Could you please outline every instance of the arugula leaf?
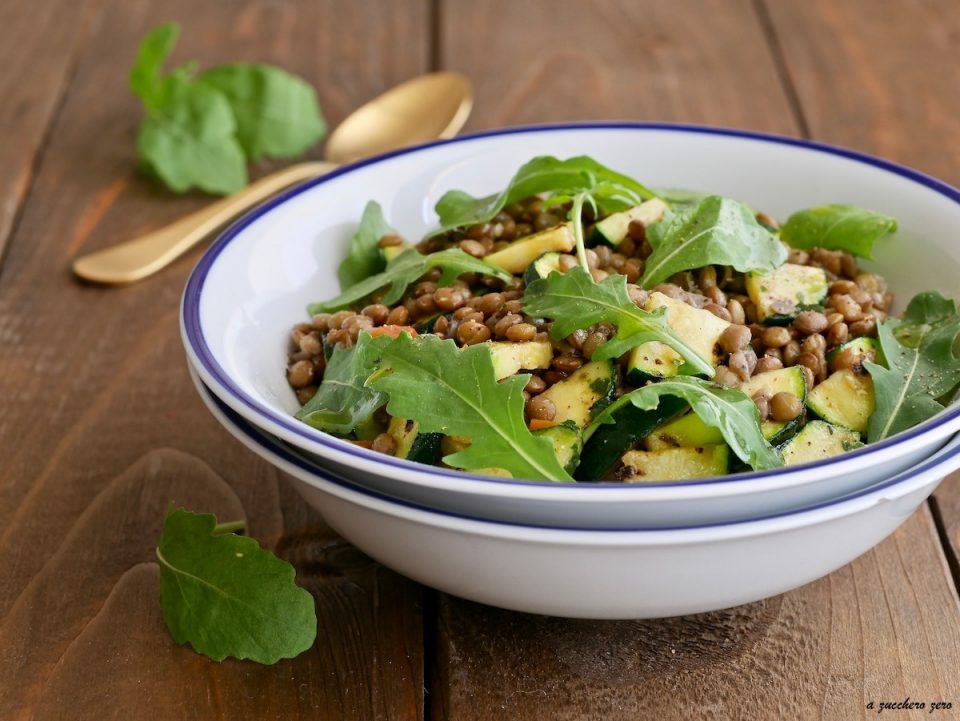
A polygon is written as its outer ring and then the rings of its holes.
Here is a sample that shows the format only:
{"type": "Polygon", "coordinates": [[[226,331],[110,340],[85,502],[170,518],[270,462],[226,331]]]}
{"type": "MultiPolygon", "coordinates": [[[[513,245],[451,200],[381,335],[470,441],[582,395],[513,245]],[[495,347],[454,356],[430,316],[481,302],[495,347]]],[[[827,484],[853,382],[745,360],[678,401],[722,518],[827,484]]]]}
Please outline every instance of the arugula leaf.
{"type": "Polygon", "coordinates": [[[380,204],[374,201],[369,201],[364,209],[358,230],[352,238],[348,255],[341,263],[338,270],[338,277],[341,289],[345,290],[364,279],[384,270],[386,262],[378,244],[383,236],[396,234],[395,230],[386,222],[380,204]]]}
{"type": "Polygon", "coordinates": [[[938,291],[929,291],[916,295],[910,302],[902,319],[888,318],[879,326],[878,337],[886,367],[872,362],[863,363],[874,381],[875,409],[869,420],[868,442],[876,442],[915,425],[939,413],[944,407],[937,399],[946,396],[960,384],[960,360],[955,351],[957,339],[960,334],[960,317],[955,301],[943,297],[938,291]]]}
{"type": "Polygon", "coordinates": [[[484,222],[492,218],[507,205],[537,194],[549,192],[569,198],[582,191],[594,189],[603,184],[621,189],[621,193],[608,192],[599,205],[602,211],[622,210],[654,196],[652,192],[632,179],[608,168],[585,155],[562,160],[549,156],[538,156],[523,165],[501,193],[476,198],[460,190],[449,191],[440,198],[435,207],[442,227],[434,233],[441,233],[454,228],[484,222]]]}
{"type": "Polygon", "coordinates": [[[262,549],[254,539],[225,532],[242,524],[227,524],[217,527],[215,515],[191,513],[181,508],[168,513],[156,552],[160,568],[160,599],[164,621],[177,643],[190,643],[196,651],[218,661],[230,656],[272,665],[282,658],[292,658],[309,649],[316,639],[317,625],[314,601],[310,593],[295,585],[295,570],[289,563],[262,549]]]}
{"type": "Polygon", "coordinates": [[[207,70],[198,76],[197,81],[220,91],[230,104],[236,119],[238,140],[249,161],[256,161],[264,156],[281,158],[297,156],[307,150],[326,134],[326,128],[313,87],[300,78],[279,68],[263,64],[231,64],[207,70]]]}
{"type": "Polygon", "coordinates": [[[336,347],[325,368],[323,380],[313,397],[297,412],[296,417],[315,428],[326,432],[344,435],[351,433],[359,424],[368,419],[387,400],[384,395],[364,384],[373,372],[379,355],[392,338],[386,336],[372,337],[366,333],[361,333],[355,345],[348,348],[336,347]]]}
{"type": "Polygon", "coordinates": [[[504,271],[475,258],[456,248],[425,255],[419,253],[416,249],[410,248],[399,255],[390,262],[384,271],[354,284],[334,299],[311,304],[307,309],[310,314],[335,311],[348,307],[384,287],[390,286],[381,303],[389,305],[400,299],[408,286],[433,268],[441,268],[442,274],[437,285],[444,286],[451,285],[461,274],[476,273],[494,276],[508,282],[512,276],[504,271]]]}
{"type": "Polygon", "coordinates": [[[714,372],[712,364],[687,345],[667,324],[665,308],[652,313],[639,309],[631,300],[626,288],[626,277],[619,274],[610,275],[598,284],[582,267],[575,267],[564,274],[556,272],[535,281],[526,288],[522,301],[525,312],[532,316],[553,319],[551,333],[555,339],[563,338],[574,332],[604,321],[614,324],[618,329],[617,335],[598,348],[592,358],[599,360],[617,357],[636,346],[649,341],[659,341],[668,345],[682,355],[697,371],[712,376],[714,372]]]}
{"type": "Polygon", "coordinates": [[[478,344],[459,349],[454,342],[429,335],[414,337],[401,333],[381,354],[379,369],[368,381],[368,385],[389,396],[387,410],[391,415],[419,421],[421,431],[467,436],[472,440],[469,448],[443,458],[446,464],[463,469],[504,468],[515,478],[574,482],[557,458],[552,442],[545,437],[532,434],[525,424],[523,389],[531,377],[527,374],[515,375],[497,382],[489,346],[478,344]]]}
{"type": "Polygon", "coordinates": [[[203,85],[194,83],[183,74],[174,72],[163,78],[153,92],[150,108],[138,131],[137,150],[141,162],[176,192],[185,192],[194,186],[211,193],[227,194],[241,189],[248,183],[244,153],[235,136],[236,128],[235,119],[228,103],[221,94],[203,85]]]}
{"type": "Polygon", "coordinates": [[[719,429],[727,443],[738,457],[756,470],[764,470],[782,466],[783,462],[777,451],[764,439],[760,426],[759,414],[753,400],[739,389],[728,388],[691,376],[681,376],[648,385],[626,394],[607,407],[584,432],[585,440],[601,424],[614,422],[613,412],[630,402],[642,410],[656,409],[663,395],[680,397],[687,401],[693,410],[705,424],[719,429]]]}
{"type": "Polygon", "coordinates": [[[832,204],[799,211],[791,215],[780,231],[781,238],[792,247],[802,249],[817,247],[846,251],[861,257],[870,258],[875,241],[897,230],[897,221],[893,218],[855,205],[843,204],[832,204]]]}
{"type": "Polygon", "coordinates": [[[757,222],[752,211],[746,206],[731,199],[717,196],[709,196],[692,207],[684,208],[669,221],[661,221],[659,229],[647,235],[654,251],[646,261],[646,270],[639,284],[645,288],[650,288],[668,279],[677,272],[714,264],[733,267],[742,272],[776,269],[787,260],[787,251],[779,240],[757,222]]]}

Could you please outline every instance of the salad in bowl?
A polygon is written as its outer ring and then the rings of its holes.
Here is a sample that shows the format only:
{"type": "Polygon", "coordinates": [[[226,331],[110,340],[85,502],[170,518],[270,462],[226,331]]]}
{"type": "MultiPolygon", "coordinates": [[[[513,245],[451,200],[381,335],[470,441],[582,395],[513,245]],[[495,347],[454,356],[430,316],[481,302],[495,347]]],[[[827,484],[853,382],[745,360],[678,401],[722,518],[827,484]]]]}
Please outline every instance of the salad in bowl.
{"type": "Polygon", "coordinates": [[[493,476],[561,482],[620,481],[630,483],[719,477],[745,470],[765,470],[827,458],[898,433],[941,412],[960,382],[960,359],[953,353],[960,323],[955,302],[932,290],[914,296],[900,316],[891,315],[894,296],[882,275],[858,267],[877,243],[896,243],[896,220],[874,210],[839,204],[796,210],[782,224],[738,200],[716,195],[654,190],[587,157],[537,157],[522,166],[502,192],[481,198],[450,190],[435,205],[441,226],[416,243],[396,233],[375,201],[368,204],[339,271],[341,294],[312,304],[305,319],[292,328],[286,377],[301,406],[297,417],[312,427],[394,457],[493,476]]]}

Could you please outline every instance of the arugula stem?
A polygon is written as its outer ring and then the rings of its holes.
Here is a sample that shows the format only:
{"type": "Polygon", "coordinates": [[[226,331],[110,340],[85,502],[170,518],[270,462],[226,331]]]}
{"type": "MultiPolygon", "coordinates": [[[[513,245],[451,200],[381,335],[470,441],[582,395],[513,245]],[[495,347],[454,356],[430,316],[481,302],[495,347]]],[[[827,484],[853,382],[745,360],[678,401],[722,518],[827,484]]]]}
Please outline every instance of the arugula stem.
{"type": "Polygon", "coordinates": [[[582,210],[587,194],[582,192],[574,196],[570,213],[570,218],[573,224],[573,228],[576,246],[578,260],[583,269],[589,273],[590,270],[585,252],[585,243],[583,235],[582,216],[582,210]]]}
{"type": "Polygon", "coordinates": [[[226,522],[217,524],[212,531],[211,535],[218,536],[243,530],[246,528],[246,521],[239,520],[241,521],[226,522]]]}

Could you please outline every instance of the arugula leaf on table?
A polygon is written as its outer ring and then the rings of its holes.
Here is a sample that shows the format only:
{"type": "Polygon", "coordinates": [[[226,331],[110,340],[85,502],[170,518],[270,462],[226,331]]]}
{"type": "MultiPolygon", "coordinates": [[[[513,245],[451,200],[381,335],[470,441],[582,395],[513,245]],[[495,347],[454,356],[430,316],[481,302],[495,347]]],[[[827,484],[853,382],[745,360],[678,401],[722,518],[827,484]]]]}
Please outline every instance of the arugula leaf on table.
{"type": "Polygon", "coordinates": [[[756,470],[764,470],[783,466],[783,461],[779,454],[765,439],[761,431],[759,413],[752,399],[739,389],[728,388],[691,376],[681,376],[651,384],[627,393],[615,401],[602,412],[585,431],[585,440],[600,424],[616,422],[613,415],[617,409],[629,403],[643,410],[655,409],[664,395],[680,397],[688,402],[693,410],[705,424],[719,429],[727,443],[738,457],[756,470]]]}
{"type": "Polygon", "coordinates": [[[955,301],[943,297],[938,291],[927,291],[916,296],[911,300],[902,319],[888,318],[878,327],[878,337],[886,367],[874,362],[863,363],[872,377],[876,407],[869,420],[868,441],[873,443],[913,426],[935,415],[945,407],[937,400],[952,392],[960,382],[960,360],[955,351],[957,339],[960,334],[960,317],[955,301]]]}
{"type": "Polygon", "coordinates": [[[315,428],[330,433],[346,435],[355,430],[358,425],[371,417],[374,412],[384,404],[386,397],[381,393],[366,385],[367,380],[373,372],[379,355],[392,339],[388,336],[371,337],[368,333],[360,333],[356,344],[349,348],[339,347],[335,348],[326,366],[322,381],[313,397],[297,412],[296,417],[315,428]]]}
{"type": "Polygon", "coordinates": [[[218,526],[214,515],[192,513],[180,508],[168,512],[156,552],[160,568],[160,599],[164,621],[178,644],[190,643],[196,651],[218,661],[231,657],[272,665],[282,658],[292,658],[309,649],[316,638],[317,622],[312,595],[295,584],[295,570],[290,564],[261,548],[255,540],[227,531],[243,527],[238,523],[218,526]]]}
{"type": "Polygon", "coordinates": [[[575,267],[564,274],[555,272],[533,282],[526,288],[522,301],[525,312],[532,316],[553,319],[551,334],[556,339],[563,338],[574,332],[604,321],[611,323],[617,327],[617,334],[597,349],[592,358],[599,360],[617,357],[636,346],[649,341],[659,341],[669,346],[682,355],[699,372],[712,376],[714,372],[712,364],[687,345],[667,324],[665,308],[652,313],[639,309],[630,299],[626,286],[626,277],[615,273],[597,284],[582,267],[575,267]]]}
{"type": "Polygon", "coordinates": [[[380,205],[375,201],[369,201],[364,209],[358,230],[352,238],[348,255],[341,263],[338,269],[338,277],[341,289],[345,290],[366,278],[384,270],[386,262],[378,244],[383,236],[396,234],[395,230],[387,223],[380,205]]]}
{"type": "Polygon", "coordinates": [[[439,268],[443,271],[437,285],[444,286],[451,285],[460,275],[468,273],[491,275],[507,282],[512,278],[510,274],[471,256],[459,249],[450,249],[424,255],[412,248],[404,251],[390,262],[383,271],[356,283],[331,300],[311,304],[307,309],[310,314],[336,311],[347,307],[365,298],[380,289],[389,286],[388,290],[381,302],[388,306],[400,299],[408,286],[431,269],[439,268]]]}
{"type": "Polygon", "coordinates": [[[647,289],[667,280],[676,273],[713,264],[733,267],[740,272],[772,270],[786,262],[787,250],[777,238],[757,222],[753,212],[747,206],[728,198],[709,196],[693,206],[683,209],[670,219],[652,227],[647,236],[654,251],[646,261],[645,271],[639,285],[647,289]]]}
{"type": "Polygon", "coordinates": [[[897,221],[893,218],[855,205],[843,204],[832,204],[799,211],[791,215],[780,230],[780,237],[793,248],[804,249],[818,247],[846,251],[861,257],[870,258],[875,241],[897,230],[897,221]]]}
{"type": "Polygon", "coordinates": [[[418,421],[421,431],[466,436],[472,440],[469,448],[443,458],[445,464],[464,469],[503,468],[516,478],[574,482],[557,458],[552,442],[544,436],[535,436],[525,425],[523,390],[530,378],[528,374],[512,375],[501,382],[496,381],[491,353],[487,345],[478,344],[459,349],[452,340],[444,340],[432,335],[413,337],[402,333],[382,351],[378,369],[367,384],[388,396],[387,410],[391,415],[418,421]]]}
{"type": "Polygon", "coordinates": [[[138,132],[137,153],[142,166],[176,192],[184,192],[195,187],[211,193],[225,194],[241,189],[247,182],[246,162],[267,155],[286,157],[301,153],[325,134],[325,125],[312,88],[299,78],[268,65],[225,65],[196,76],[196,62],[179,65],[164,76],[162,69],[178,38],[179,26],[173,22],[153,29],[141,42],[136,60],[129,75],[129,89],[142,101],[146,113],[138,132]]]}
{"type": "Polygon", "coordinates": [[[609,188],[615,187],[623,192],[605,194],[605,198],[598,203],[603,212],[622,210],[654,196],[651,191],[631,178],[610,169],[587,156],[580,156],[562,160],[549,156],[538,156],[523,165],[500,193],[477,198],[458,190],[449,191],[440,198],[435,207],[441,226],[435,233],[442,233],[454,228],[484,222],[491,219],[506,206],[536,194],[549,193],[571,197],[580,192],[595,189],[599,185],[605,185],[609,188]]]}
{"type": "Polygon", "coordinates": [[[319,107],[314,89],[302,79],[279,68],[263,64],[233,64],[213,68],[200,74],[196,80],[221,92],[233,110],[237,125],[237,138],[249,161],[256,161],[264,156],[280,158],[297,156],[306,151],[326,133],[326,125],[319,107]]]}

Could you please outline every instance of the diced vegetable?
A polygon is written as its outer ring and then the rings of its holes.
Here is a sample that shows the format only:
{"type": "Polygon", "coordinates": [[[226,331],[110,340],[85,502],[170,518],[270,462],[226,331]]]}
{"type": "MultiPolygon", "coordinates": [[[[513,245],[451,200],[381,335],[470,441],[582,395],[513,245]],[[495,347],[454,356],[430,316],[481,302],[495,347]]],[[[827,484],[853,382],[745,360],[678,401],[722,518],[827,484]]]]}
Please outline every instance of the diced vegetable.
{"type": "Polygon", "coordinates": [[[420,433],[418,422],[394,417],[390,421],[387,432],[394,440],[396,444],[395,456],[415,462],[430,464],[435,463],[438,457],[442,437],[441,433],[420,433]]]}
{"type": "Polygon", "coordinates": [[[682,480],[722,476],[728,472],[730,456],[728,445],[713,445],[694,447],[672,448],[655,451],[630,451],[623,456],[622,481],[629,483],[682,480]]]}
{"type": "Polygon", "coordinates": [[[873,383],[870,375],[857,373],[847,369],[843,369],[832,374],[810,391],[807,400],[807,406],[822,419],[830,423],[859,432],[865,432],[875,405],[873,383]]]}
{"type": "Polygon", "coordinates": [[[548,437],[552,441],[559,460],[567,472],[572,474],[578,465],[583,447],[583,441],[581,432],[571,420],[566,422],[536,431],[535,435],[548,437]]]}
{"type": "Polygon", "coordinates": [[[627,236],[630,223],[636,221],[648,226],[661,220],[666,209],[666,205],[661,199],[652,199],[625,211],[612,214],[595,225],[592,238],[593,242],[602,242],[617,248],[627,236]]]}
{"type": "Polygon", "coordinates": [[[561,253],[557,251],[551,251],[543,254],[537,258],[530,264],[525,272],[523,278],[526,286],[538,279],[547,277],[552,272],[559,271],[559,265],[561,253]]]}
{"type": "Polygon", "coordinates": [[[706,424],[697,414],[691,412],[656,429],[645,439],[644,444],[648,452],[681,447],[694,447],[721,444],[725,441],[720,429],[706,424]]]}
{"type": "Polygon", "coordinates": [[[838,427],[824,421],[811,421],[792,439],[780,448],[786,466],[797,465],[835,456],[863,445],[860,439],[860,434],[845,428],[838,427]]]}
{"type": "Polygon", "coordinates": [[[771,397],[781,392],[793,393],[802,403],[806,399],[807,391],[804,374],[799,366],[791,367],[778,369],[757,374],[741,385],[740,389],[750,397],[762,392],[766,392],[771,397]]]}
{"type": "Polygon", "coordinates": [[[540,395],[553,402],[556,408],[555,422],[561,423],[570,420],[580,429],[584,429],[597,411],[608,405],[616,391],[618,377],[615,364],[611,361],[594,361],[583,366],[567,378],[554,384],[540,395]]]}
{"type": "Polygon", "coordinates": [[[380,249],[381,254],[385,261],[388,263],[409,248],[414,247],[409,243],[396,244],[398,245],[387,246],[380,249]]]}
{"type": "Polygon", "coordinates": [[[787,263],[776,269],[765,273],[749,273],[746,278],[746,289],[757,310],[759,320],[765,323],[774,325],[787,323],[801,311],[807,308],[821,306],[826,298],[829,284],[824,269],[787,263]]]}
{"type": "Polygon", "coordinates": [[[875,339],[868,337],[860,337],[849,341],[835,348],[827,355],[827,359],[830,363],[832,367],[838,356],[842,353],[852,355],[853,362],[849,367],[853,370],[859,372],[863,367],[864,361],[875,361],[878,355],[879,346],[875,339]]]}
{"type": "Polygon", "coordinates": [[[488,344],[492,355],[495,375],[498,380],[511,376],[522,370],[529,370],[549,368],[553,357],[553,350],[549,341],[530,341],[528,342],[492,342],[488,344]]]}
{"type": "MultiPolygon", "coordinates": [[[[717,342],[722,334],[731,324],[706,310],[696,308],[658,292],[653,292],[644,307],[651,312],[662,307],[667,308],[667,323],[676,334],[704,359],[716,367],[723,356],[717,352],[717,342]]],[[[627,368],[627,380],[636,386],[646,381],[675,376],[682,370],[683,359],[676,351],[656,341],[639,345],[630,352],[627,368]]]]}
{"type": "Polygon", "coordinates": [[[486,263],[511,273],[523,273],[533,261],[545,253],[551,251],[570,252],[575,246],[575,239],[571,224],[568,222],[512,242],[506,247],[501,250],[487,256],[483,259],[486,263]]]}
{"type": "Polygon", "coordinates": [[[665,397],[656,409],[650,411],[640,409],[629,403],[613,413],[614,423],[598,425],[584,446],[574,477],[581,481],[596,481],[604,479],[615,467],[623,454],[635,447],[638,442],[646,436],[655,428],[687,407],[686,402],[679,398],[665,397]]]}

